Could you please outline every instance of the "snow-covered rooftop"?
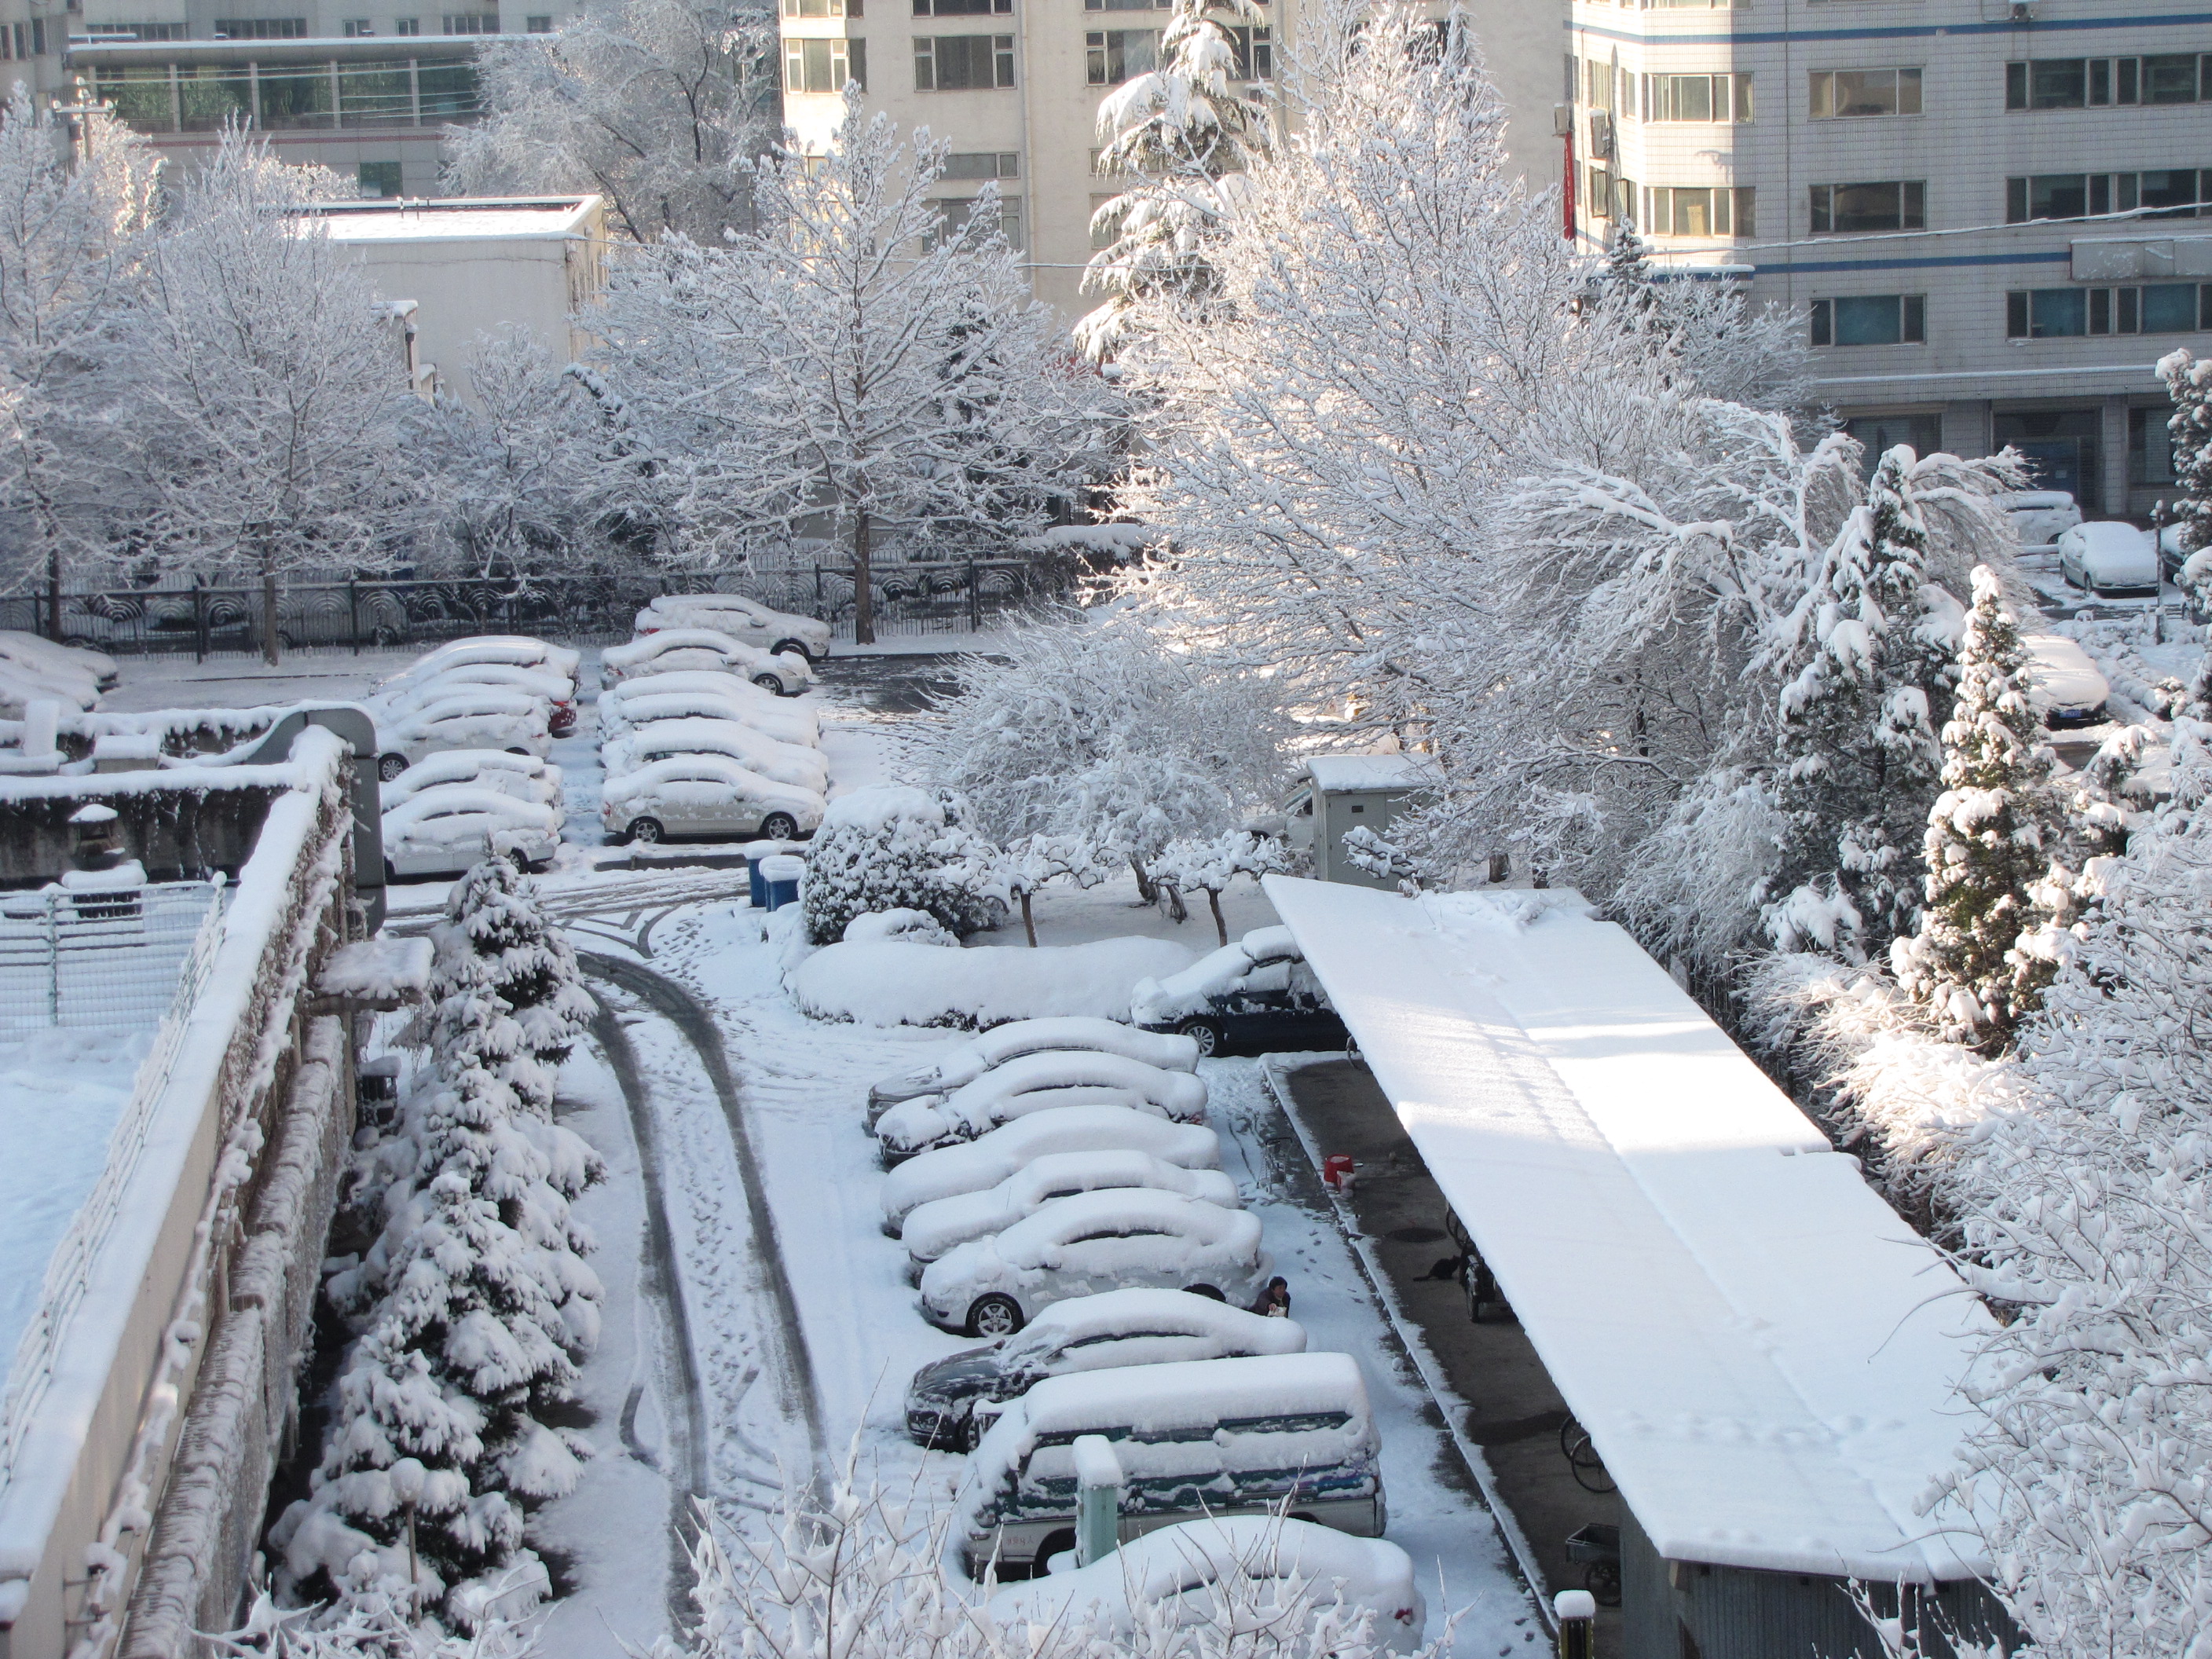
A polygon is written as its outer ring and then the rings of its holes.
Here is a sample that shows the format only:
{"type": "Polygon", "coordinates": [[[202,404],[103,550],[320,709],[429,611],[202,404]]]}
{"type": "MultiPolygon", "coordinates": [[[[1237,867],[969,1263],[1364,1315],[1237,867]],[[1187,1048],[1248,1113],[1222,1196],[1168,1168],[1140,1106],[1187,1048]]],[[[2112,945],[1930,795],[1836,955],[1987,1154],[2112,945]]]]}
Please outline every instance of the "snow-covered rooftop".
{"type": "Polygon", "coordinates": [[[595,197],[582,196],[556,198],[428,200],[400,199],[318,206],[311,214],[334,240],[350,242],[479,240],[499,239],[563,238],[587,234],[595,197]]]}
{"type": "Polygon", "coordinates": [[[1270,876],[1265,884],[1444,1194],[1477,1243],[1566,1402],[1585,1427],[1639,1523],[1664,1558],[1895,1582],[1964,1578],[1982,1565],[1975,1540],[1915,1512],[1915,1500],[1950,1460],[1966,1416],[1954,1389],[1992,1322],[1950,1269],[1628,935],[1564,890],[1403,898],[1377,890],[1270,876]]]}
{"type": "Polygon", "coordinates": [[[1307,774],[1319,788],[1329,792],[1417,788],[1431,785],[1437,780],[1433,758],[1424,754],[1402,753],[1316,756],[1304,763],[1307,774]]]}

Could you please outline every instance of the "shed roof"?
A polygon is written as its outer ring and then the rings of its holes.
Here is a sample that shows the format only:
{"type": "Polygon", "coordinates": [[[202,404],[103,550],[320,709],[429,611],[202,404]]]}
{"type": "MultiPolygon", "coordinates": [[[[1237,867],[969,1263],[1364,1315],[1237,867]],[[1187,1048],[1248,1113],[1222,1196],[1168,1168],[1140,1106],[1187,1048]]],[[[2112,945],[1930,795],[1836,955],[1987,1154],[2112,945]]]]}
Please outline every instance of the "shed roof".
{"type": "Polygon", "coordinates": [[[1431,786],[1437,781],[1434,758],[1423,753],[1397,753],[1316,756],[1305,762],[1305,771],[1317,787],[1325,791],[1410,789],[1431,786]]]}
{"type": "Polygon", "coordinates": [[[1769,1570],[1917,1583],[1970,1577],[1983,1565],[1978,1542],[1950,1516],[1919,1516],[1914,1502],[1952,1460],[1965,1414],[1954,1390],[1993,1322],[1950,1268],[1628,935],[1565,890],[1401,897],[1378,890],[1269,876],[1266,887],[1444,1194],[1481,1250],[1564,1399],[1584,1425],[1637,1519],[1663,1557],[1769,1570]]]}
{"type": "Polygon", "coordinates": [[[563,240],[589,234],[599,198],[586,195],[551,198],[477,198],[399,199],[319,204],[303,212],[320,223],[333,240],[351,243],[563,240]]]}

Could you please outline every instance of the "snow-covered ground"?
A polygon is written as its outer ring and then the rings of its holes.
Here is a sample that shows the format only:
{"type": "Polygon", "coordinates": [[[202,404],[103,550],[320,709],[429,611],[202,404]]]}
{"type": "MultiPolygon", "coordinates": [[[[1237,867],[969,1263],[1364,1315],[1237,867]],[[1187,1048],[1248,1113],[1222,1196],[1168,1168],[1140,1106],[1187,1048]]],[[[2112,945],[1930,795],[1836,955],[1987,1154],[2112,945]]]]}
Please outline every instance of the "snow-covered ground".
{"type": "Polygon", "coordinates": [[[27,1321],[40,1303],[49,1257],[81,1204],[100,1175],[113,1127],[128,1101],[138,1066],[151,1042],[151,1031],[62,1030],[38,1033],[22,1041],[0,1042],[0,1368],[13,1355],[27,1321]]]}

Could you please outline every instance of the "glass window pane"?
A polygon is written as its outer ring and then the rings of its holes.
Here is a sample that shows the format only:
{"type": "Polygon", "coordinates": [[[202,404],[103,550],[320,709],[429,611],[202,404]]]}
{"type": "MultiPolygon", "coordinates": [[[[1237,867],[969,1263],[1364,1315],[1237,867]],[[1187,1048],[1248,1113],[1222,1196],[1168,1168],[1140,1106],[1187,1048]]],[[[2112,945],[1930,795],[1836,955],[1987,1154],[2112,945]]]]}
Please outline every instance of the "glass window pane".
{"type": "Polygon", "coordinates": [[[104,68],[94,70],[95,97],[112,104],[117,117],[135,129],[167,131],[173,125],[167,64],[119,68],[104,68]]]}
{"type": "Polygon", "coordinates": [[[2029,218],[2063,219],[2081,217],[2087,210],[2087,185],[2086,174],[2038,175],[2029,180],[2029,218]]]}
{"type": "Polygon", "coordinates": [[[1902,228],[1901,185],[1894,182],[1844,184],[1834,187],[1833,229],[1838,232],[1859,232],[1893,230],[1902,228]]]}
{"type": "Polygon", "coordinates": [[[2198,197],[2195,168],[2144,171],[2140,176],[2140,205],[2146,210],[2166,210],[2167,216],[2186,216],[2198,197]]]}
{"type": "Polygon", "coordinates": [[[1710,121],[1712,116],[1711,76],[1673,76],[1678,118],[1686,121],[1710,121]]]}
{"type": "Polygon", "coordinates": [[[2193,53],[2146,56],[2142,61],[2142,99],[2144,103],[2184,103],[2196,101],[2197,95],[2197,56],[2193,53]]]}
{"type": "Polygon", "coordinates": [[[184,66],[180,71],[179,98],[184,131],[212,131],[220,129],[230,118],[243,120],[250,117],[248,75],[244,66],[204,64],[184,66]]]}
{"type": "Polygon", "coordinates": [[[473,118],[477,112],[476,72],[472,63],[420,64],[417,72],[422,118],[426,121],[473,118]]]}
{"type": "Polygon", "coordinates": [[[342,65],[340,76],[340,113],[343,126],[404,125],[413,125],[412,99],[408,73],[404,62],[342,65]]]}
{"type": "Polygon", "coordinates": [[[1895,70],[1838,70],[1834,77],[1836,113],[1839,116],[1880,116],[1897,113],[1897,76],[1895,70]]]}
{"type": "Polygon", "coordinates": [[[2031,295],[2031,337],[2039,338],[2082,336],[2087,332],[2087,304],[2085,290],[2068,289],[2033,290],[2031,295]]]}
{"type": "Polygon", "coordinates": [[[2086,94],[2086,59],[2041,60],[2031,64],[2032,106],[2037,109],[2084,107],[2086,94]]]}
{"type": "Polygon", "coordinates": [[[1835,343],[1839,346],[1898,343],[1899,337],[1899,310],[1898,296],[1893,295],[1844,297],[1833,301],[1833,325],[1835,343]]]}
{"type": "Polygon", "coordinates": [[[1918,68],[1898,70],[1899,88],[1897,112],[1905,115],[1917,115],[1923,112],[1922,95],[1923,71],[1918,68]]]}
{"type": "Polygon", "coordinates": [[[2191,283],[2146,285],[2142,290],[2141,326],[2143,332],[2172,332],[2193,331],[2197,326],[2197,284],[2191,283]]]}

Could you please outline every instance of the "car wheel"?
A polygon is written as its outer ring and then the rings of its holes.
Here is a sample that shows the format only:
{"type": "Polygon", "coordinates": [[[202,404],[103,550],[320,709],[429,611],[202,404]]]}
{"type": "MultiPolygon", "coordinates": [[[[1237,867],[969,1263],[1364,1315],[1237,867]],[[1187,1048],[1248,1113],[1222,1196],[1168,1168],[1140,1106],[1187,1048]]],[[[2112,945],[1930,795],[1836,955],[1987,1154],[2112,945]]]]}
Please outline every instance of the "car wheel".
{"type": "Polygon", "coordinates": [[[1225,1047],[1225,1035],[1218,1022],[1203,1018],[1191,1018],[1182,1022],[1178,1028],[1179,1032],[1192,1038],[1195,1042],[1200,1058],[1212,1058],[1223,1054],[1225,1047]]]}
{"type": "Polygon", "coordinates": [[[771,813],[763,820],[758,830],[761,837],[775,840],[788,840],[795,838],[798,832],[795,820],[787,813],[771,813]]]}
{"type": "Polygon", "coordinates": [[[796,640],[787,638],[776,642],[770,649],[770,655],[781,655],[787,653],[797,655],[811,663],[812,659],[811,654],[802,643],[796,640]]]}
{"type": "Polygon", "coordinates": [[[628,838],[632,842],[650,844],[662,842],[665,835],[664,827],[658,819],[648,817],[642,817],[634,820],[629,827],[628,838]]]}
{"type": "Polygon", "coordinates": [[[393,782],[407,770],[408,763],[404,757],[395,754],[386,754],[380,757],[378,763],[378,775],[381,782],[393,782]]]}
{"type": "Polygon", "coordinates": [[[1201,1283],[1186,1286],[1186,1293],[1198,1296],[1220,1303],[1225,1303],[1226,1297],[1220,1290],[1213,1285],[1201,1283]]]}
{"type": "Polygon", "coordinates": [[[780,677],[771,672],[763,672],[753,676],[753,684],[770,691],[774,695],[781,696],[788,695],[780,677]]]}
{"type": "Polygon", "coordinates": [[[504,752],[519,757],[530,757],[531,752],[527,748],[520,746],[510,746],[504,752]]]}
{"type": "Polygon", "coordinates": [[[386,885],[395,884],[398,880],[398,874],[395,865],[387,858],[384,862],[384,870],[386,885]]]}
{"type": "Polygon", "coordinates": [[[1033,1579],[1047,1577],[1049,1562],[1054,1556],[1073,1552],[1077,1548],[1077,1538],[1073,1529],[1061,1529],[1048,1535],[1040,1545],[1031,1562],[1030,1571],[1033,1579]]]}
{"type": "Polygon", "coordinates": [[[1012,1297],[994,1292],[980,1297],[969,1308],[965,1329],[969,1336],[980,1339],[1001,1337],[1019,1332],[1024,1322],[1019,1306],[1012,1297]]]}

